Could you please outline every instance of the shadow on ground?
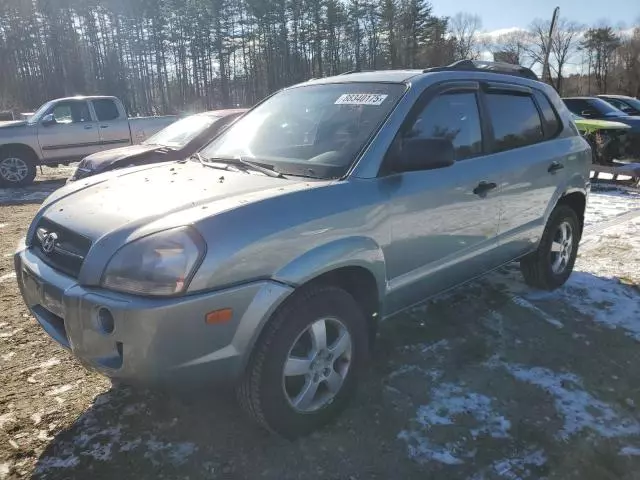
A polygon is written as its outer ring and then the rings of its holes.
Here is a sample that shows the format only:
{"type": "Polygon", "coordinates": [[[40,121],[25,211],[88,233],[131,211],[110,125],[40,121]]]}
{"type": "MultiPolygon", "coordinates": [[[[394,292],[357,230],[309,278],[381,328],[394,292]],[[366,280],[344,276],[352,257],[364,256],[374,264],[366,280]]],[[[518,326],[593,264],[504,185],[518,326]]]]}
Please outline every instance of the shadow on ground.
{"type": "Polygon", "coordinates": [[[93,405],[67,429],[57,434],[40,457],[33,478],[166,478],[367,479],[412,478],[448,479],[632,479],[640,467],[640,420],[635,406],[640,404],[640,352],[638,348],[640,316],[640,292],[620,281],[577,272],[563,289],[552,293],[532,292],[520,281],[516,265],[432,300],[382,325],[376,358],[353,404],[335,424],[293,443],[268,434],[245,418],[228,392],[198,392],[187,398],[117,387],[95,398],[93,405]]]}
{"type": "Polygon", "coordinates": [[[14,205],[39,204],[43,202],[51,193],[64,185],[66,181],[65,179],[52,179],[36,181],[31,185],[25,187],[15,188],[8,188],[0,187],[0,205],[14,205]]]}

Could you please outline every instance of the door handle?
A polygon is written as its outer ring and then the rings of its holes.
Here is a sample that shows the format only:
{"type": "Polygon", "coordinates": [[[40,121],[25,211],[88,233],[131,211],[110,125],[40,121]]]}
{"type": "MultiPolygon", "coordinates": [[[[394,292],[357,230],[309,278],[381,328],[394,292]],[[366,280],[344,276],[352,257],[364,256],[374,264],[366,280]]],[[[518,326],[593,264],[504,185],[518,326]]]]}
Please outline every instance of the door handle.
{"type": "Polygon", "coordinates": [[[88,125],[84,126],[84,128],[85,130],[89,130],[93,128],[91,125],[88,125]]]}
{"type": "Polygon", "coordinates": [[[477,195],[482,196],[486,195],[486,193],[496,188],[497,188],[497,184],[493,182],[490,182],[482,181],[474,188],[473,193],[477,195]]]}
{"type": "Polygon", "coordinates": [[[101,130],[102,129],[104,129],[108,128],[108,125],[100,125],[101,130]]]}
{"type": "Polygon", "coordinates": [[[547,170],[550,173],[555,173],[555,172],[564,168],[564,166],[562,163],[555,161],[549,165],[549,166],[547,170]]]}

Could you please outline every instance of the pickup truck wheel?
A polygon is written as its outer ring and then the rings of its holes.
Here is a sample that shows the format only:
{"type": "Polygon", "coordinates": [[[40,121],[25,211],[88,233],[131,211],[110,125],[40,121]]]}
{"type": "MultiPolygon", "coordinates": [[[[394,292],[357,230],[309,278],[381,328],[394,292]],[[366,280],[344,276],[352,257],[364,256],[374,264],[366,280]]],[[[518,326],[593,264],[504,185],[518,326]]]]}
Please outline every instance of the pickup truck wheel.
{"type": "Polygon", "coordinates": [[[29,155],[22,151],[6,150],[0,152],[0,184],[6,187],[18,187],[28,185],[32,183],[36,175],[36,162],[29,155]]]}
{"type": "Polygon", "coordinates": [[[356,389],[357,378],[368,354],[368,338],[365,318],[359,306],[351,295],[342,289],[332,286],[312,286],[297,293],[278,310],[267,325],[255,348],[245,375],[238,388],[238,398],[243,409],[265,428],[291,439],[307,434],[329,422],[343,410],[356,389]]]}
{"type": "Polygon", "coordinates": [[[537,250],[520,261],[521,271],[527,284],[533,287],[546,290],[553,290],[563,285],[571,275],[576,258],[580,236],[580,227],[576,212],[570,207],[566,205],[560,205],[555,208],[550,217],[537,250]]]}

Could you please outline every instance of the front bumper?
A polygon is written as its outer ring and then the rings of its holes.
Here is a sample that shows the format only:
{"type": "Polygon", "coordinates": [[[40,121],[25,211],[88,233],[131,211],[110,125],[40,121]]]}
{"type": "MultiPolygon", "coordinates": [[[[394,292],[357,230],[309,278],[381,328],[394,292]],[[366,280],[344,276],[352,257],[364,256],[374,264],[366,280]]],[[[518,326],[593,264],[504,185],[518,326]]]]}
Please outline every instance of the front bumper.
{"type": "Polygon", "coordinates": [[[152,299],[120,294],[101,289],[83,287],[73,279],[49,267],[24,247],[14,257],[18,283],[25,302],[45,331],[62,346],[72,351],[82,364],[111,378],[125,383],[190,388],[214,382],[234,381],[241,375],[259,331],[278,305],[291,293],[292,287],[271,281],[258,281],[219,291],[168,299],[152,299]],[[204,322],[207,312],[230,307],[233,312],[232,319],[223,324],[209,325],[204,322]],[[99,309],[107,309],[113,317],[112,331],[108,331],[100,320],[99,309]]]}

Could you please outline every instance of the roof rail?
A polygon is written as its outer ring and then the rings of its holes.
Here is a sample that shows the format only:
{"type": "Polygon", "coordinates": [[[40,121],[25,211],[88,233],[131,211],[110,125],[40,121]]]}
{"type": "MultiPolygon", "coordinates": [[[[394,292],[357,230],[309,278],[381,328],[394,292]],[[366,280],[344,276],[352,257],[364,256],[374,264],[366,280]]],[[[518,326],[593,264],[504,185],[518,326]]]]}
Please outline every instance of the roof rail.
{"type": "Polygon", "coordinates": [[[529,68],[518,65],[501,62],[495,62],[475,60],[460,60],[447,66],[439,67],[434,67],[423,70],[424,73],[442,71],[487,71],[523,77],[534,80],[539,80],[538,76],[529,68]]]}

